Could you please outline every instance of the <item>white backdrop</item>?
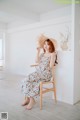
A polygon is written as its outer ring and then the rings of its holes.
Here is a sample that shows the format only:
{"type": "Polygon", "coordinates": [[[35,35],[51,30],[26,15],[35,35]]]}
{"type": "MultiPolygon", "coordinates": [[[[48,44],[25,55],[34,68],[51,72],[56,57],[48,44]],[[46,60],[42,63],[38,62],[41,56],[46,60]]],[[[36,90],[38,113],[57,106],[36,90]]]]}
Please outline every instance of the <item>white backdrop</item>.
{"type": "MultiPolygon", "coordinates": [[[[69,18],[59,18],[61,19],[52,20],[54,21],[49,21],[45,23],[37,23],[29,26],[25,26],[22,28],[10,29],[6,32],[8,32],[7,37],[6,56],[6,69],[10,72],[16,74],[24,75],[28,75],[30,73],[34,71],[34,69],[32,68],[30,68],[30,64],[32,64],[35,62],[36,50],[36,41],[38,36],[43,33],[43,34],[48,36],[49,37],[55,38],[60,45],[60,35],[59,33],[61,32],[65,34],[66,28],[67,25],[71,30],[71,22],[69,18]]],[[[73,71],[74,73],[73,64],[74,63],[73,56],[73,46],[71,38],[69,40],[69,49],[66,51],[62,51],[59,46],[58,53],[58,60],[59,64],[57,66],[55,75],[57,87],[57,99],[64,102],[68,103],[73,104],[73,71]]]]}

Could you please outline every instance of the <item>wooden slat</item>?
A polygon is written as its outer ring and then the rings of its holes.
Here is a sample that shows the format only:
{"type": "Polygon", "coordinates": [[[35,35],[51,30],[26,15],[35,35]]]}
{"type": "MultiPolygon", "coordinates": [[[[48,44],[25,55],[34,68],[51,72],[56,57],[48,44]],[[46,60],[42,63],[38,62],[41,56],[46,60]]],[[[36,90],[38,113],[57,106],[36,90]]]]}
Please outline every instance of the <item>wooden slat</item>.
{"type": "Polygon", "coordinates": [[[47,84],[54,83],[54,81],[51,81],[47,82],[42,82],[42,84],[47,84]]]}
{"type": "Polygon", "coordinates": [[[33,64],[29,66],[34,67],[38,66],[38,64],[37,64],[33,64]]]}
{"type": "Polygon", "coordinates": [[[54,89],[52,88],[45,90],[42,91],[42,95],[43,94],[47,92],[54,91],[54,89]]]}

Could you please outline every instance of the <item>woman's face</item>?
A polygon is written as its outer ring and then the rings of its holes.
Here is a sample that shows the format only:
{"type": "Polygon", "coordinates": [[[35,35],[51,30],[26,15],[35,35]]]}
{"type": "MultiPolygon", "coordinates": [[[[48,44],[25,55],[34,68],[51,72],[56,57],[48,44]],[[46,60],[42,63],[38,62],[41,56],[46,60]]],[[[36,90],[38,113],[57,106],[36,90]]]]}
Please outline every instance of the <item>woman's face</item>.
{"type": "Polygon", "coordinates": [[[45,51],[49,51],[49,46],[47,41],[46,43],[45,41],[44,46],[45,51]]]}

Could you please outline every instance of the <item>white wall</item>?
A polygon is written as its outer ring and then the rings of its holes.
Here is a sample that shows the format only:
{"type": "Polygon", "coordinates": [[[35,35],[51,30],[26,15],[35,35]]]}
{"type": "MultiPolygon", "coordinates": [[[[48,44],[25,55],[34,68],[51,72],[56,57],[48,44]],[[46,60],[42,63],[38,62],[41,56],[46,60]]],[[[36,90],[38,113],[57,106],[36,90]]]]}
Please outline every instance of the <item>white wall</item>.
{"type": "Polygon", "coordinates": [[[6,24],[2,22],[0,22],[0,33],[7,31],[6,30],[6,24]]]}
{"type": "Polygon", "coordinates": [[[35,20],[31,19],[23,19],[25,20],[21,19],[23,20],[20,19],[17,21],[10,22],[7,26],[7,29],[20,27],[23,26],[30,24],[35,23],[40,20],[38,19],[35,20]]]}
{"type": "Polygon", "coordinates": [[[62,7],[64,8],[57,9],[53,11],[48,12],[40,15],[40,21],[46,21],[52,19],[63,17],[66,16],[64,17],[69,16],[72,14],[71,5],[66,6],[68,7],[62,7]]]}
{"type": "Polygon", "coordinates": [[[72,14],[71,11],[71,5],[69,5],[67,6],[62,8],[56,9],[56,10],[45,13],[39,15],[39,14],[34,17],[34,15],[33,17],[31,13],[31,15],[29,13],[29,17],[27,18],[30,18],[30,15],[32,17],[31,18],[31,19],[29,19],[25,18],[27,19],[23,19],[23,16],[22,18],[18,18],[18,20],[15,19],[17,18],[13,19],[11,15],[11,17],[13,20],[13,22],[10,22],[7,27],[8,29],[18,27],[20,27],[24,25],[24,26],[30,24],[35,23],[41,21],[45,21],[50,20],[56,18],[58,18],[66,16],[70,16],[72,14]]]}
{"type": "Polygon", "coordinates": [[[73,16],[74,14],[74,103],[78,102],[79,100],[80,102],[80,13],[79,15],[80,9],[80,4],[77,4],[73,6],[74,11],[73,16]]]}
{"type": "MultiPolygon", "coordinates": [[[[27,75],[33,71],[35,70],[32,68],[30,68],[30,64],[33,64],[35,60],[36,52],[36,41],[39,34],[43,33],[49,37],[56,38],[59,44],[60,40],[59,35],[60,30],[62,32],[66,31],[65,26],[69,26],[71,29],[71,22],[70,17],[63,17],[65,18],[56,19],[45,22],[42,22],[26,26],[19,28],[12,29],[8,29],[7,34],[7,46],[6,65],[6,69],[10,72],[15,74],[26,75],[27,75]]],[[[59,63],[56,70],[56,74],[57,92],[57,99],[64,102],[68,103],[73,104],[73,47],[70,43],[70,50],[66,51],[58,51],[59,61],[59,63]]],[[[72,42],[72,39],[70,39],[70,42],[72,42]]]]}

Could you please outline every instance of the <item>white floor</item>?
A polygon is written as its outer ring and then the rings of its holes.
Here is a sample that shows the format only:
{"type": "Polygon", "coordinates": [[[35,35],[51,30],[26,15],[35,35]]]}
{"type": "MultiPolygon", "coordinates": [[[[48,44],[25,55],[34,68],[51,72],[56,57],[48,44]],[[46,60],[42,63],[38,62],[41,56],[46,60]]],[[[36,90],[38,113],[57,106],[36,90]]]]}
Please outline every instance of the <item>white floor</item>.
{"type": "Polygon", "coordinates": [[[49,97],[44,97],[43,103],[43,107],[42,112],[39,108],[39,98],[35,100],[37,100],[37,102],[33,109],[29,111],[24,108],[26,107],[22,107],[21,104],[21,103],[23,99],[23,95],[21,94],[20,87],[20,83],[23,78],[22,76],[3,75],[2,78],[1,80],[0,78],[0,112],[8,112],[8,114],[9,120],[80,120],[80,103],[77,104],[72,106],[72,105],[67,104],[59,102],[58,101],[56,105],[55,102],[49,97]]]}

